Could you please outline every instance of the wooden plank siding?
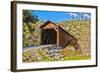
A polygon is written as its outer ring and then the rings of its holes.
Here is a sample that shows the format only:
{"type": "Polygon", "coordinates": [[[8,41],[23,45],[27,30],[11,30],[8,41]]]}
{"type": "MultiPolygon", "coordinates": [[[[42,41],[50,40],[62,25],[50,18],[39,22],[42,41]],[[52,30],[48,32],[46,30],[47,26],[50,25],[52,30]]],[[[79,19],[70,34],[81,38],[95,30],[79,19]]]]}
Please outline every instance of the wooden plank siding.
{"type": "Polygon", "coordinates": [[[56,44],[59,47],[65,48],[67,45],[72,44],[75,49],[79,49],[79,44],[77,43],[77,39],[62,28],[60,26],[52,22],[48,21],[47,22],[40,26],[40,29],[41,29],[41,43],[42,45],[45,45],[45,44],[56,44]],[[45,37],[44,35],[47,35],[47,37],[45,37]],[[48,40],[45,42],[44,40],[48,40]],[[53,40],[55,40],[53,41],[53,40]],[[44,31],[44,32],[43,31],[44,31]],[[55,37],[54,36],[55,36],[55,37]],[[49,39],[48,38],[49,38],[49,39]],[[47,41],[48,41],[48,42],[47,41]],[[56,42],[55,41],[56,41],[56,42]],[[47,42],[47,43],[46,43],[47,42]],[[54,43],[55,42],[55,43],[54,43]]]}

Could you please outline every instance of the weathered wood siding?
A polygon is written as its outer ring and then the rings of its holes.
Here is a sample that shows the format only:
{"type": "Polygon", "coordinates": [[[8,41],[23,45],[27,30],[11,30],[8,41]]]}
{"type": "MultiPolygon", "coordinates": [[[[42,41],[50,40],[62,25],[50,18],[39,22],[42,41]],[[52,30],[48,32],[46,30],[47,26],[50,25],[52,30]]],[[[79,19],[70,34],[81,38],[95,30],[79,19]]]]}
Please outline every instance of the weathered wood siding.
{"type": "Polygon", "coordinates": [[[66,31],[58,25],[57,25],[54,23],[47,21],[49,22],[47,22],[39,28],[41,28],[41,44],[56,44],[58,47],[65,48],[67,45],[72,44],[77,50],[78,46],[77,39],[66,31]],[[45,37],[45,35],[46,35],[46,36],[45,37]],[[45,42],[45,40],[46,40],[46,41],[45,42]]]}

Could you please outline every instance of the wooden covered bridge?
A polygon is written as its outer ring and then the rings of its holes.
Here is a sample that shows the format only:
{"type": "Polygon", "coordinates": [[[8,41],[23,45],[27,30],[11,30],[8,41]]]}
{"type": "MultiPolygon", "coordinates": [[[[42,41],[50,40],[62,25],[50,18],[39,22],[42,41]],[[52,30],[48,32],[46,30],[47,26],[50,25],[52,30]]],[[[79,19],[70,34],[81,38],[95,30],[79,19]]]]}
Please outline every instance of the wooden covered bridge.
{"type": "Polygon", "coordinates": [[[50,21],[45,22],[43,25],[40,26],[41,32],[41,45],[54,44],[55,44],[59,47],[64,48],[68,46],[70,44],[72,44],[75,49],[80,49],[78,42],[77,44],[77,39],[66,31],[62,28],[58,25],[60,24],[56,24],[50,21]]]}

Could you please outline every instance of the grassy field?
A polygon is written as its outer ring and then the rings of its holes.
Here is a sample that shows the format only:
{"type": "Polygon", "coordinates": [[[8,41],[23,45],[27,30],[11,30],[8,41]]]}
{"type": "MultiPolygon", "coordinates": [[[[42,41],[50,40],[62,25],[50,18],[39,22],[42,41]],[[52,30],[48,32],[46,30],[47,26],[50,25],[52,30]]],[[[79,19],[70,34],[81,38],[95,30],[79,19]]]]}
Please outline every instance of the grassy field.
{"type": "Polygon", "coordinates": [[[74,51],[76,50],[66,49],[67,48],[63,49],[57,49],[56,51],[54,50],[49,50],[48,48],[42,49],[44,48],[40,49],[33,49],[29,51],[25,52],[23,52],[23,62],[29,63],[30,62],[39,62],[46,61],[44,62],[51,61],[61,61],[74,60],[84,60],[91,59],[91,56],[89,55],[79,54],[81,53],[74,51]]]}
{"type": "Polygon", "coordinates": [[[84,60],[91,59],[91,57],[89,56],[72,56],[70,57],[65,57],[64,60],[84,60]]]}

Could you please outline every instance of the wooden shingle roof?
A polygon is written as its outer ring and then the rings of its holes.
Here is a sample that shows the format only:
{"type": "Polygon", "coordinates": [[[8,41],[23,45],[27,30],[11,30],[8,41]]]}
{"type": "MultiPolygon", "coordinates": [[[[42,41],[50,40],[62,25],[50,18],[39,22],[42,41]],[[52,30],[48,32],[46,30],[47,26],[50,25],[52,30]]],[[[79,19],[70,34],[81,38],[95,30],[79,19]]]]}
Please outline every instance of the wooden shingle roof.
{"type": "Polygon", "coordinates": [[[56,26],[58,26],[56,24],[50,21],[48,21],[46,22],[38,28],[43,28],[44,27],[50,23],[51,23],[56,26]]]}

